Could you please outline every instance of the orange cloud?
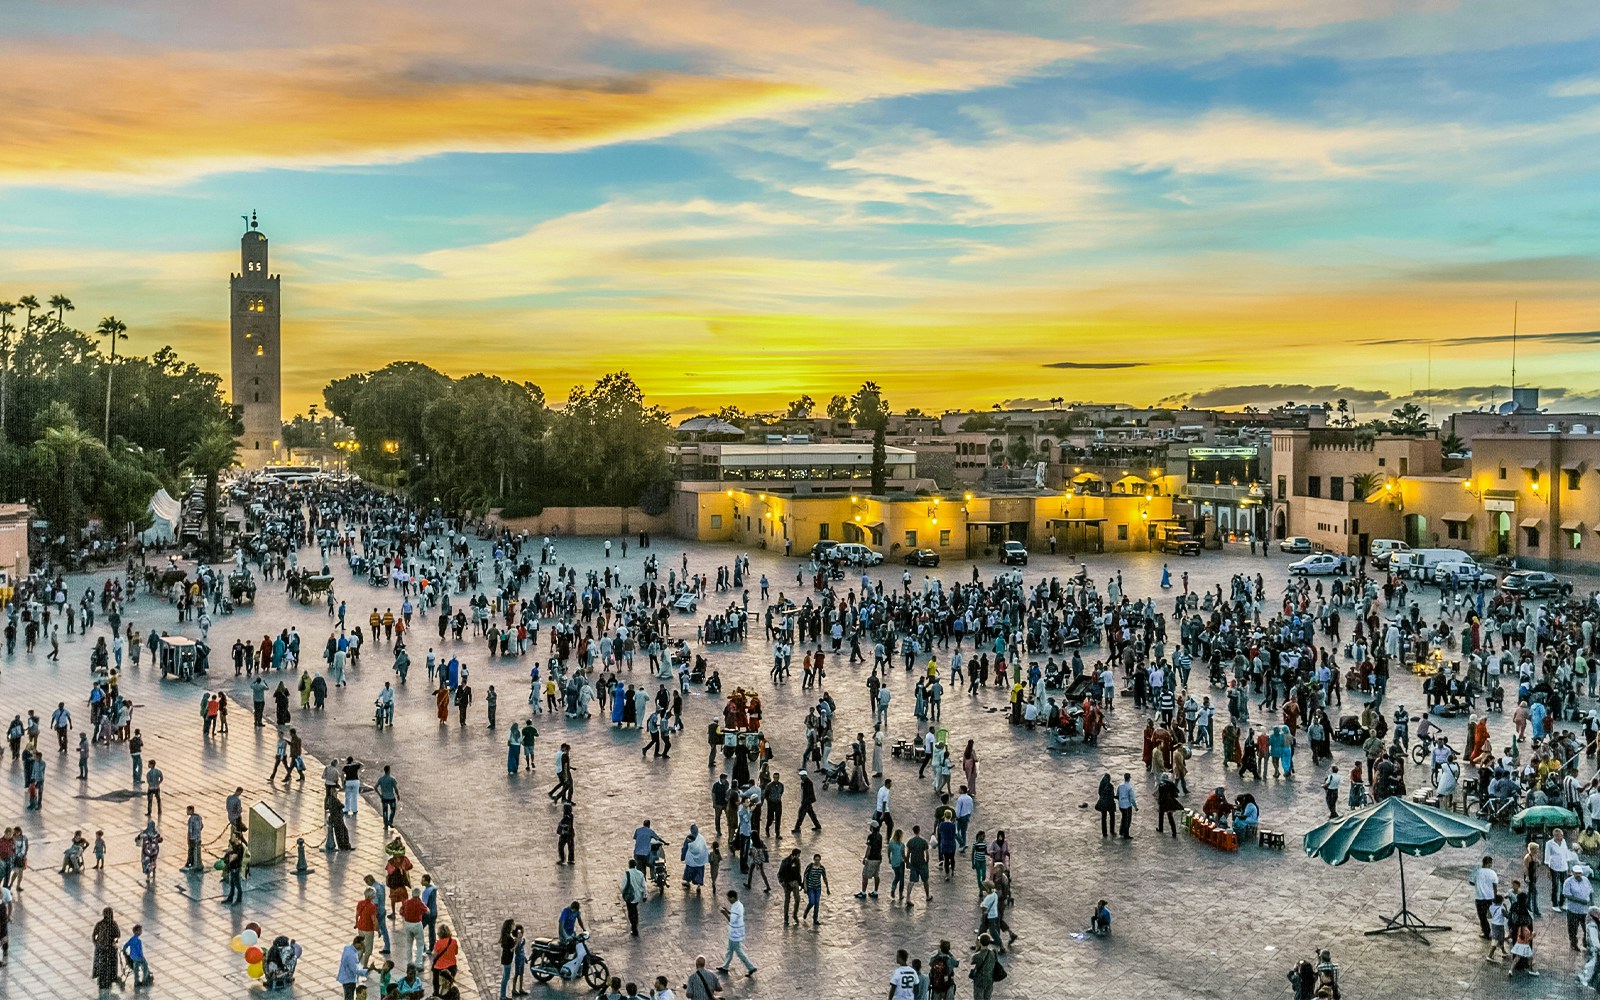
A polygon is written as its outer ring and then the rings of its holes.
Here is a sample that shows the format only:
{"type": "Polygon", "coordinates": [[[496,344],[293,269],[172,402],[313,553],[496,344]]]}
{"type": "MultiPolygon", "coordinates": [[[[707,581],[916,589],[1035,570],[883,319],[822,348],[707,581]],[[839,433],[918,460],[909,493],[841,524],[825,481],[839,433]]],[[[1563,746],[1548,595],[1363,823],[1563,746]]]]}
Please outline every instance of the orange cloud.
{"type": "Polygon", "coordinates": [[[62,53],[23,52],[0,82],[0,178],[60,182],[62,175],[138,174],[163,176],[278,163],[331,164],[396,160],[446,150],[562,149],[658,135],[818,98],[814,88],[766,80],[663,74],[571,82],[502,80],[418,81],[397,68],[364,66],[342,69],[331,60],[289,65],[251,56],[98,56],[85,60],[62,53]]]}

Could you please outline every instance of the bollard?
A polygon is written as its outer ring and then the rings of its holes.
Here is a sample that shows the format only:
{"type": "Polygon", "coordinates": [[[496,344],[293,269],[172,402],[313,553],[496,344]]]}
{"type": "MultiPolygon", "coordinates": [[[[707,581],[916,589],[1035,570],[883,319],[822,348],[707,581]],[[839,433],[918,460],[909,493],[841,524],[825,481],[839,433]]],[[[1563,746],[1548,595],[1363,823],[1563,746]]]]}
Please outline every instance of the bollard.
{"type": "Polygon", "coordinates": [[[315,871],[308,866],[306,852],[305,842],[304,838],[297,838],[297,864],[293,874],[300,876],[305,876],[315,871]]]}

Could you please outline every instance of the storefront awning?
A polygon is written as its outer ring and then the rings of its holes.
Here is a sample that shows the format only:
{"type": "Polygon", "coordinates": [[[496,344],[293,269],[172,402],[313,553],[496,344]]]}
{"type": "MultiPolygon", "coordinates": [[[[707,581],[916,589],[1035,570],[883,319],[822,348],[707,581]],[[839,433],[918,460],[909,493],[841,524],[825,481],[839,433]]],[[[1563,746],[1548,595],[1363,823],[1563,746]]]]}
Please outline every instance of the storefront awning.
{"type": "Polygon", "coordinates": [[[1527,529],[1536,529],[1542,526],[1542,519],[1536,517],[1524,518],[1520,523],[1520,527],[1527,529]]]}
{"type": "Polygon", "coordinates": [[[1582,525],[1581,521],[1575,520],[1568,520],[1561,523],[1561,530],[1571,532],[1577,532],[1582,530],[1582,525]]]}
{"type": "Polygon", "coordinates": [[[1107,519],[1102,517],[1098,518],[1083,517],[1081,518],[1073,518],[1072,517],[1055,519],[1057,523],[1072,524],[1082,523],[1083,524],[1101,524],[1107,519]]]}
{"type": "Polygon", "coordinates": [[[1520,462],[1520,467],[1525,470],[1532,470],[1540,468],[1543,463],[1537,459],[1525,459],[1520,462]]]}
{"type": "Polygon", "coordinates": [[[1580,460],[1571,460],[1563,462],[1561,467],[1565,471],[1583,471],[1587,463],[1580,460]]]}
{"type": "Polygon", "coordinates": [[[1441,519],[1446,522],[1464,523],[1470,520],[1473,515],[1468,512],[1455,511],[1443,514],[1441,519]]]}
{"type": "Polygon", "coordinates": [[[1013,522],[1005,521],[982,521],[970,520],[966,523],[968,527],[991,526],[1002,526],[1011,524],[1013,522]]]}

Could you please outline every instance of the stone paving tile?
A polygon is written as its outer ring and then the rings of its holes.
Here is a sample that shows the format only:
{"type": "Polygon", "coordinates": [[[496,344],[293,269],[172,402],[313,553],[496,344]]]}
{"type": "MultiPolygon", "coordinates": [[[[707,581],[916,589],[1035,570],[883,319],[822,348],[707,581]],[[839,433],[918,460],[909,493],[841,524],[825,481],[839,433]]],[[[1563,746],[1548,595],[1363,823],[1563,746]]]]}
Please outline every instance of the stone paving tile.
{"type": "MultiPolygon", "coordinates": [[[[1138,765],[1139,716],[1120,708],[1101,748],[1054,752],[992,710],[1004,697],[949,693],[943,720],[955,739],[977,738],[983,762],[976,828],[1007,829],[1016,857],[1014,926],[1022,936],[997,996],[1285,997],[1283,974],[1294,959],[1319,946],[1333,947],[1351,997],[1561,996],[1576,993],[1559,917],[1544,921],[1543,980],[1507,983],[1501,969],[1481,962],[1465,871],[1479,847],[1411,861],[1407,870],[1413,908],[1458,925],[1427,948],[1409,940],[1361,934],[1399,904],[1394,863],[1329,868],[1300,854],[1298,836],[1321,820],[1321,798],[1303,752],[1297,781],[1218,779],[1218,758],[1201,752],[1191,765],[1192,802],[1218,781],[1258,796],[1268,825],[1289,835],[1285,852],[1219,853],[1192,840],[1154,837],[1153,784],[1138,765]],[[1102,771],[1134,771],[1142,806],[1132,844],[1099,839],[1097,814],[1082,808],[1102,771]],[[1118,932],[1106,941],[1072,937],[1100,895],[1113,901],[1118,932]]],[[[418,654],[437,636],[416,632],[412,683],[399,693],[395,729],[377,733],[370,723],[371,697],[389,674],[387,646],[370,644],[347,689],[334,692],[325,713],[295,716],[311,748],[324,755],[355,754],[372,773],[391,762],[402,786],[401,828],[441,883],[475,965],[494,970],[498,921],[513,914],[536,936],[548,933],[565,901],[582,899],[596,947],[617,974],[646,984],[660,971],[679,983],[698,952],[720,961],[724,929],[710,898],[683,895],[675,882],[641,906],[644,938],[630,939],[615,887],[638,821],[645,815],[673,846],[690,823],[710,818],[702,731],[719,706],[695,694],[686,701],[685,727],[670,761],[642,761],[632,753],[643,741],[600,722],[535,715],[541,733],[535,774],[507,778],[502,732],[486,732],[481,699],[490,682],[498,687],[502,721],[521,712],[529,660],[485,662],[481,645],[444,643],[468,659],[478,695],[470,727],[437,724],[418,654]],[[553,749],[565,739],[574,745],[579,776],[577,865],[552,866],[555,810],[544,796],[553,749]]],[[[835,888],[819,930],[783,928],[773,900],[757,890],[749,900],[750,950],[763,972],[728,982],[730,996],[818,995],[843,997],[876,994],[899,946],[926,957],[943,937],[968,945],[978,896],[964,857],[949,885],[935,877],[933,902],[907,913],[880,901],[853,900],[870,797],[828,793],[817,804],[825,832],[801,834],[799,846],[824,852],[835,888]]],[[[814,699],[794,681],[775,690],[766,675],[769,646],[761,638],[707,652],[729,688],[741,684],[762,691],[769,736],[791,793],[805,707],[814,699]]],[[[268,585],[257,607],[214,622],[214,646],[295,624],[313,661],[330,624],[320,609],[289,604],[268,585]]],[[[1238,572],[1264,572],[1274,591],[1286,561],[1209,553],[1184,565],[1198,590],[1238,572]]],[[[826,684],[840,704],[839,733],[871,728],[861,686],[867,672],[835,663],[826,684]]],[[[901,826],[930,818],[933,800],[911,766],[885,754],[885,772],[896,781],[895,810],[901,826]]],[[[1140,554],[1089,560],[1096,577],[1123,571],[1131,593],[1153,590],[1161,559],[1140,554]]],[[[732,562],[732,550],[663,540],[654,549],[670,567],[685,550],[696,572],[732,562]]],[[[353,614],[398,604],[398,595],[349,580],[342,568],[335,583],[353,614]]],[[[891,735],[910,735],[913,725],[909,678],[894,670],[891,735]]],[[[348,926],[349,892],[332,880],[309,906],[332,907],[319,925],[348,926]]],[[[241,756],[237,742],[214,763],[260,776],[270,767],[270,743],[241,756]]],[[[795,596],[793,564],[758,551],[752,572],[795,596]]],[[[560,557],[581,567],[600,565],[599,541],[563,539],[560,557]]],[[[173,742],[194,745],[198,709],[176,705],[173,742]]],[[[1073,573],[1077,562],[1038,557],[1029,578],[1073,573]]],[[[328,984],[342,933],[326,932],[328,955],[314,964],[328,984]]],[[[1498,833],[1487,849],[1504,861],[1519,852],[1517,839],[1498,833]]],[[[1389,702],[1422,703],[1416,683],[1400,679],[1389,702]]],[[[196,968],[239,974],[218,931],[222,956],[196,968]]],[[[61,953],[69,970],[88,967],[82,941],[61,953]]],[[[216,782],[209,812],[219,813],[230,778],[216,782]]],[[[899,585],[900,566],[875,571],[888,587],[899,585]]],[[[969,578],[968,566],[942,570],[944,579],[969,578]]],[[[91,916],[60,933],[84,936],[91,916]]],[[[637,552],[631,563],[613,558],[636,580],[637,552]]],[[[195,751],[194,768],[214,762],[195,751]]]]}
{"type": "MultiPolygon", "coordinates": [[[[228,943],[247,923],[256,922],[270,935],[287,934],[303,945],[304,953],[290,997],[337,993],[334,977],[343,945],[349,941],[361,874],[383,875],[385,842],[375,802],[365,802],[351,825],[352,853],[323,853],[321,764],[308,754],[306,785],[267,784],[275,743],[272,729],[255,731],[248,712],[232,707],[229,735],[203,741],[198,710],[200,687],[161,678],[146,657],[140,669],[128,662],[121,683],[136,705],[135,723],[146,735],[145,763],[158,762],[165,775],[162,855],[153,887],[145,884],[133,838],[144,826],[144,795],[131,792],[131,766],[125,743],[93,747],[88,782],[76,781],[76,751],[57,755],[53,733],[40,737],[48,765],[43,813],[22,812],[21,765],[7,759],[4,769],[8,800],[0,825],[22,825],[31,840],[30,865],[13,917],[11,961],[0,973],[0,997],[77,998],[93,995],[89,931],[103,906],[113,906],[125,937],[141,921],[155,983],[144,995],[175,998],[262,994],[228,943]],[[206,823],[207,864],[225,847],[225,797],[242,784],[247,807],[263,800],[287,819],[290,853],[284,864],[256,867],[246,882],[244,905],[226,908],[219,874],[207,869],[204,878],[181,872],[185,850],[185,805],[194,804],[206,823]],[[74,830],[105,831],[108,848],[105,871],[57,875],[62,849],[74,830]],[[295,837],[305,836],[311,875],[294,876],[295,837]]],[[[61,662],[49,663],[41,654],[0,660],[0,724],[32,707],[45,718],[57,702],[66,702],[77,724],[87,724],[88,641],[64,637],[61,662]]],[[[127,616],[143,631],[152,626],[178,632],[169,607],[142,596],[127,616]]],[[[477,996],[470,974],[463,978],[464,995],[477,996]]],[[[414,881],[426,870],[419,860],[414,881]]]]}

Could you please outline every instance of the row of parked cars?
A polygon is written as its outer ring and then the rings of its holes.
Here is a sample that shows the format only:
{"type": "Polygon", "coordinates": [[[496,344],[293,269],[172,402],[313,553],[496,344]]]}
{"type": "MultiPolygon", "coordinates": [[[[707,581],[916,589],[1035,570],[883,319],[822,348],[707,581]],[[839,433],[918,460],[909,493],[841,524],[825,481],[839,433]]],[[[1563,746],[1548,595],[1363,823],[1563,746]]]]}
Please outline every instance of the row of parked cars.
{"type": "MultiPolygon", "coordinates": [[[[862,544],[824,540],[816,543],[811,550],[812,559],[818,563],[834,562],[852,566],[876,566],[884,563],[884,554],[862,544]]],[[[1002,544],[999,555],[1001,563],[1007,565],[1027,565],[1029,556],[1027,549],[1021,542],[1007,541],[1002,544]]],[[[924,548],[914,550],[906,555],[904,561],[908,566],[935,567],[940,566],[940,555],[936,551],[924,548]]]]}
{"type": "MultiPolygon", "coordinates": [[[[1403,578],[1462,586],[1499,586],[1505,593],[1533,597],[1564,597],[1572,594],[1572,584],[1544,571],[1516,570],[1501,577],[1490,567],[1481,565],[1468,554],[1458,549],[1440,548],[1413,549],[1403,541],[1379,538],[1371,544],[1370,553],[1377,566],[1403,578]]],[[[1325,575],[1341,572],[1347,561],[1346,557],[1324,552],[1309,555],[1289,565],[1290,575],[1325,575]]],[[[1310,552],[1310,542],[1305,537],[1283,539],[1279,548],[1286,552],[1310,552]]]]}

